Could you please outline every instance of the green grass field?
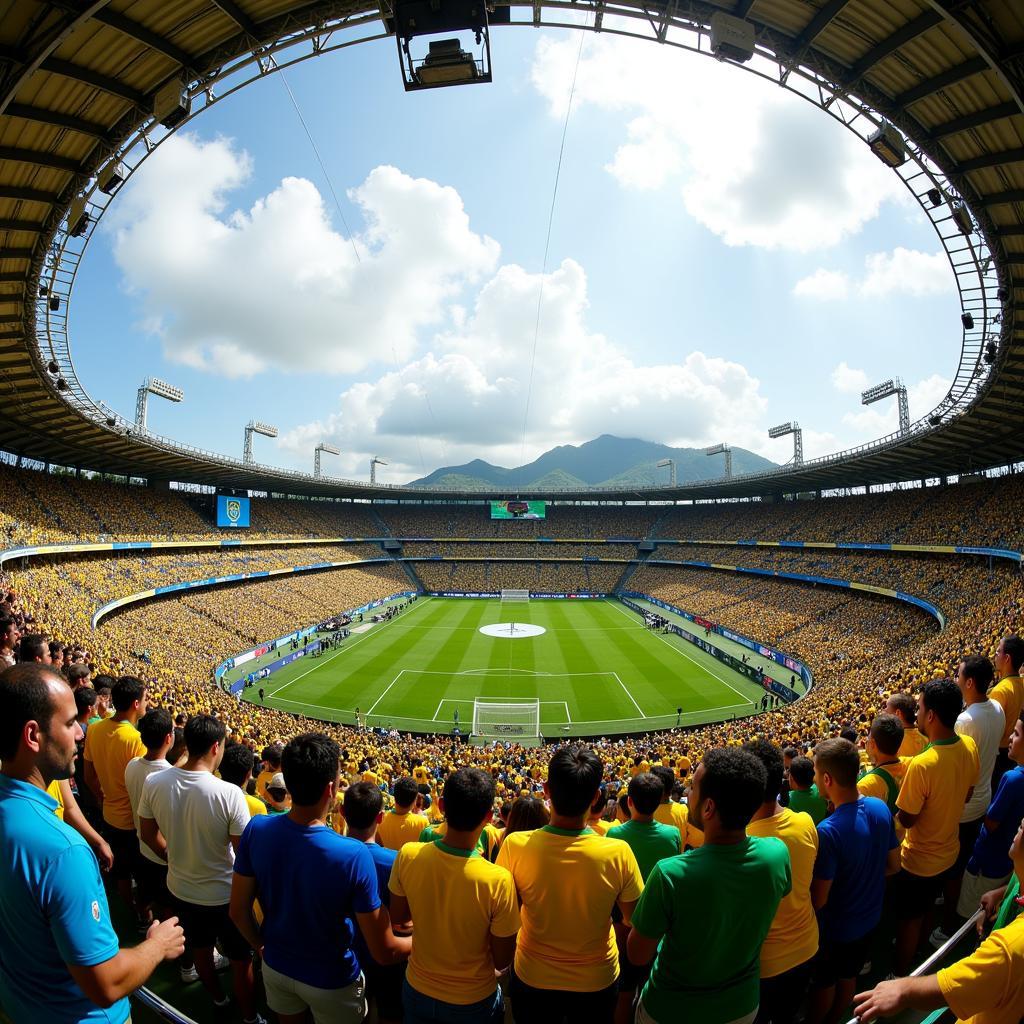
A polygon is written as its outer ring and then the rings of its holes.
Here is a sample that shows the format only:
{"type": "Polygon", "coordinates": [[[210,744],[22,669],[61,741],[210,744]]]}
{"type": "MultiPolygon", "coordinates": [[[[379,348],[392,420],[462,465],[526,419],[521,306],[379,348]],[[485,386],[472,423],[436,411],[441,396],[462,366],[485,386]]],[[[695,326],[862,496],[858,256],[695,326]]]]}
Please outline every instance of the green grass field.
{"type": "MultiPolygon", "coordinates": [[[[395,619],[352,636],[336,651],[292,663],[262,682],[268,706],[351,725],[358,707],[365,724],[425,732],[450,732],[457,709],[462,732],[470,732],[475,697],[511,702],[538,697],[544,736],[603,734],[672,727],[677,723],[677,708],[683,708],[682,724],[697,724],[750,714],[764,690],[681,638],[648,631],[637,616],[615,600],[537,600],[520,604],[502,604],[499,600],[423,598],[395,619]],[[525,639],[482,635],[481,626],[516,622],[542,627],[545,633],[525,639]]],[[[259,701],[256,688],[244,690],[245,699],[259,701]]]]}

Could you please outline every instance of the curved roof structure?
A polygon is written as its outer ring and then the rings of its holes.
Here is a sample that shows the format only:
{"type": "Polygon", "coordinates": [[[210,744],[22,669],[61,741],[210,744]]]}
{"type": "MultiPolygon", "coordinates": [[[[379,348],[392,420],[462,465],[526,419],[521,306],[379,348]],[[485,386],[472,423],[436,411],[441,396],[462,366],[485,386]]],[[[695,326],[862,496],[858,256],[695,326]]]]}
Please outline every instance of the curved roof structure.
{"type": "MultiPolygon", "coordinates": [[[[658,43],[707,51],[707,24],[717,10],[747,19],[755,26],[758,56],[775,61],[780,83],[791,86],[866,138],[882,118],[901,130],[915,159],[897,171],[922,203],[949,254],[965,311],[962,356],[949,397],[908,431],[842,453],[769,473],[638,491],[547,493],[568,499],[670,499],[778,493],[855,486],[964,472],[1024,460],[1024,163],[1024,6],[1000,0],[674,0],[495,2],[489,8],[493,25],[558,25],[638,35],[658,43]]],[[[0,447],[35,459],[129,475],[288,493],[420,498],[448,493],[332,480],[230,460],[149,434],[94,403],[76,379],[66,332],[68,299],[90,226],[103,210],[116,162],[133,147],[145,154],[161,141],[153,100],[176,82],[189,91],[194,109],[212,101],[229,68],[247,66],[253,76],[275,70],[285,46],[304,46],[309,57],[332,47],[333,34],[356,26],[377,39],[392,22],[390,4],[288,0],[0,0],[0,447]]]]}

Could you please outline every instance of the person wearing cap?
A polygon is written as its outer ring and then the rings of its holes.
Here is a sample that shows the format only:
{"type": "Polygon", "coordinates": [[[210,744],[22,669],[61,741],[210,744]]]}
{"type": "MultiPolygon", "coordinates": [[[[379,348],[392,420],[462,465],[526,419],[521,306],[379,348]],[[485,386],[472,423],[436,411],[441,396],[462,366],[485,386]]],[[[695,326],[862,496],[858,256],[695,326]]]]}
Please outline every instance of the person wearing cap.
{"type": "Polygon", "coordinates": [[[284,774],[280,772],[276,772],[269,781],[265,789],[268,813],[272,815],[287,814],[291,808],[291,800],[286,786],[284,774]]]}

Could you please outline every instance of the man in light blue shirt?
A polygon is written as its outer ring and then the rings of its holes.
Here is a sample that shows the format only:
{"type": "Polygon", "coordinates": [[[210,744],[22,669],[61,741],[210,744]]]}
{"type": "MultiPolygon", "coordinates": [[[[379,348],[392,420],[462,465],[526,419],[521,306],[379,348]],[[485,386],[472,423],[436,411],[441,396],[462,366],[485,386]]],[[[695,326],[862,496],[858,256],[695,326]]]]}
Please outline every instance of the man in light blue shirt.
{"type": "Polygon", "coordinates": [[[175,918],[153,924],[140,946],[119,951],[96,858],[82,837],[53,814],[58,802],[46,793],[52,782],[72,776],[80,730],[73,693],[62,677],[43,664],[25,663],[0,673],[0,893],[0,1005],[16,1024],[29,1020],[36,1024],[90,1021],[123,1024],[129,1018],[128,994],[144,983],[161,960],[174,958],[183,952],[183,934],[175,918]]]}

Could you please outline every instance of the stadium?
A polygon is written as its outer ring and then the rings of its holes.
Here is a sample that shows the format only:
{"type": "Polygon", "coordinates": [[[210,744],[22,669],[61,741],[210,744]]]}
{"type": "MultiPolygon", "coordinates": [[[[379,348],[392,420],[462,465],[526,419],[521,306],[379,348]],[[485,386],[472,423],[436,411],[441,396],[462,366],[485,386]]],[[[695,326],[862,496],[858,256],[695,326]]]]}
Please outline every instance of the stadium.
{"type": "MultiPolygon", "coordinates": [[[[600,757],[599,832],[629,810],[633,781],[657,767],[673,775],[664,796],[685,822],[685,788],[714,751],[734,755],[753,740],[807,761],[822,742],[855,736],[864,770],[878,718],[895,694],[924,704],[933,682],[958,678],[965,658],[996,663],[995,681],[1012,695],[998,713],[1009,734],[1024,709],[1019,661],[1005,671],[1004,641],[1024,631],[1024,11],[1000,0],[713,0],[713,3],[6,2],[0,18],[0,655],[6,664],[43,660],[68,681],[140,679],[150,708],[165,709],[181,727],[209,715],[220,725],[221,751],[242,745],[255,776],[267,749],[314,731],[332,739],[340,754],[342,789],[375,788],[385,816],[396,813],[396,783],[411,776],[420,785],[417,807],[443,823],[446,782],[471,767],[491,780],[492,809],[477,836],[506,827],[513,804],[547,800],[544,821],[569,819],[544,788],[559,752],[580,744],[600,757]],[[794,457],[782,467],[735,474],[727,442],[707,453],[725,456],[724,474],[676,483],[676,465],[664,483],[607,487],[421,487],[312,474],[256,462],[252,434],[273,436],[277,429],[253,419],[239,460],[172,440],[147,428],[146,402],[181,399],[174,387],[147,379],[134,418],[125,417],[85,391],[73,359],[70,333],[79,269],[118,192],[162,143],[246,83],[377,38],[394,38],[407,91],[491,80],[490,36],[519,25],[611,32],[715,58],[798,94],[867,145],[900,180],[947,256],[961,310],[959,358],[939,404],[912,421],[895,378],[863,396],[900,402],[900,426],[894,433],[837,453],[805,459],[797,423],[780,424],[770,436],[794,436],[794,457]],[[482,49],[479,59],[426,38],[468,32],[482,49]],[[29,658],[17,637],[44,638],[49,655],[29,658]]],[[[856,991],[926,980],[940,971],[934,990],[901,989],[893,1019],[1014,1023],[1024,1019],[1024,934],[1018,921],[991,935],[1007,937],[982,975],[1011,978],[991,1004],[952,988],[957,964],[974,954],[978,906],[950,922],[958,891],[927,889],[926,930],[901,964],[906,914],[891,892],[883,918],[872,923],[856,972],[833,979],[836,1005],[816,1005],[809,974],[794,980],[787,1011],[761,1018],[849,1021],[856,991]]],[[[212,1003],[201,956],[187,985],[174,962],[151,967],[129,990],[132,1020],[173,1022],[291,1016],[248,946],[244,958],[221,942],[235,978],[234,1004],[212,1003]],[[249,971],[249,996],[240,997],[238,963],[249,971]]],[[[656,1008],[668,939],[632,999],[549,1019],[755,1021],[748,1005],[678,1015],[656,1008]]],[[[583,995],[608,985],[541,984],[526,977],[520,959],[531,896],[518,892],[524,922],[511,978],[505,971],[493,1017],[519,1020],[539,990],[583,995]]],[[[133,916],[139,888],[106,886],[122,951],[140,941],[133,916]]],[[[12,948],[0,949],[0,1014],[20,1023],[12,948]]],[[[85,841],[108,850],[105,786],[85,841]]],[[[620,921],[613,987],[636,944],[620,921]]],[[[678,846],[701,849],[703,831],[694,825],[693,796],[678,846]]],[[[890,806],[901,842],[920,816],[890,806]]],[[[984,809],[965,823],[993,830],[1010,824],[984,809]]],[[[340,794],[323,819],[339,833],[346,827],[340,794]]],[[[1010,778],[1013,742],[992,748],[1010,778]]],[[[1023,865],[1019,802],[1012,867],[1023,865]]],[[[966,844],[961,801],[949,828],[966,844]]],[[[459,949],[449,950],[449,967],[466,972],[459,949]]],[[[810,874],[800,882],[811,923],[810,874]]],[[[956,854],[961,884],[971,847],[956,854]]],[[[379,1001],[373,1019],[396,1019],[379,1001]]]]}

